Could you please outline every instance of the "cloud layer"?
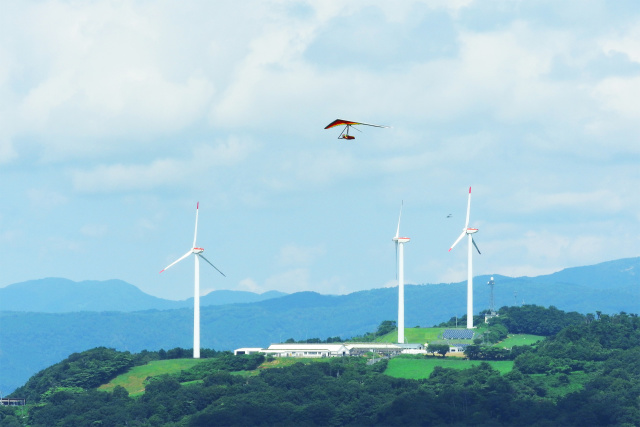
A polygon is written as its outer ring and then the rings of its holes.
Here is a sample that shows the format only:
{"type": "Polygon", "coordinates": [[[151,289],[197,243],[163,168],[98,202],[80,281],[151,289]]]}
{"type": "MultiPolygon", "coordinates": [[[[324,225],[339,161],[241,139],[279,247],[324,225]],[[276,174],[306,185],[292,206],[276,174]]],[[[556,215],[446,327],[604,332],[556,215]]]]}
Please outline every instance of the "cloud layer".
{"type": "Polygon", "coordinates": [[[373,0],[355,3],[298,1],[149,3],[96,1],[87,3],[50,0],[41,2],[7,2],[0,20],[0,153],[6,203],[0,217],[3,259],[8,259],[3,285],[27,279],[58,275],[75,279],[122,278],[156,295],[186,299],[190,291],[186,277],[157,278],[151,274],[191,239],[193,204],[202,201],[203,238],[229,273],[229,281],[209,283],[209,288],[304,290],[337,293],[382,286],[393,280],[395,260],[391,243],[399,202],[405,200],[405,227],[413,242],[407,245],[407,276],[416,282],[456,281],[466,278],[466,251],[446,252],[463,224],[467,187],[474,186],[471,222],[480,228],[477,241],[485,249],[475,265],[477,273],[532,274],[639,254],[640,242],[634,230],[640,219],[639,124],[636,100],[640,91],[640,10],[632,3],[622,8],[609,2],[548,2],[410,1],[399,4],[373,0]],[[337,141],[338,129],[324,130],[324,125],[337,118],[391,125],[390,129],[361,128],[352,142],[337,141]],[[38,241],[37,267],[14,257],[38,241]]]}

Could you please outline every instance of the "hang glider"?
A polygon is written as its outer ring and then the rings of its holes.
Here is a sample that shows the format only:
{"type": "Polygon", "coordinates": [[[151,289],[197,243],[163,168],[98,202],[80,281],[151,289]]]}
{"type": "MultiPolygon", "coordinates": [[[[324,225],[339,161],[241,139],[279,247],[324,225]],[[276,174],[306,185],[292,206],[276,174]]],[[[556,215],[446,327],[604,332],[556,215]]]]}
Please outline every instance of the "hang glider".
{"type": "MultiPolygon", "coordinates": [[[[340,119],[336,119],[324,128],[327,129],[339,126],[346,126],[342,131],[338,137],[338,139],[352,140],[356,138],[349,134],[349,129],[353,126],[359,125],[363,125],[381,128],[387,128],[390,126],[384,126],[372,124],[350,121],[340,119]]],[[[355,126],[354,129],[359,130],[355,126]]]]}

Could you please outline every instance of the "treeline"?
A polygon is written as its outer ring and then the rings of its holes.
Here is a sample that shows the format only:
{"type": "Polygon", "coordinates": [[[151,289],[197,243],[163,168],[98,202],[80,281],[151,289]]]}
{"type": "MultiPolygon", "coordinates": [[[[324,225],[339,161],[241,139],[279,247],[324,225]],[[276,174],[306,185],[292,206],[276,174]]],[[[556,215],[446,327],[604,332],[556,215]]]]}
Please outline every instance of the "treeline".
{"type": "MultiPolygon", "coordinates": [[[[566,326],[535,346],[521,346],[510,373],[502,375],[485,363],[466,370],[436,368],[427,380],[397,379],[384,375],[385,362],[368,366],[365,359],[352,357],[330,359],[322,363],[302,364],[276,369],[260,369],[256,375],[232,375],[230,371],[256,369],[263,359],[261,355],[235,356],[228,353],[216,353],[213,358],[179,374],[156,377],[147,381],[145,395],[132,399],[121,386],[110,393],[80,386],[51,388],[40,397],[40,404],[31,408],[23,424],[33,426],[67,425],[192,426],[228,425],[563,425],[571,426],[640,425],[640,363],[640,317],[620,312],[616,315],[601,315],[566,326]]],[[[141,356],[104,349],[95,349],[75,356],[68,363],[83,363],[86,369],[70,365],[67,369],[76,369],[76,378],[82,377],[81,372],[99,370],[106,360],[110,372],[141,356]]],[[[21,425],[22,421],[13,408],[0,410],[0,425],[21,425]]],[[[519,307],[533,315],[540,310],[519,307]]]]}
{"type": "MultiPolygon", "coordinates": [[[[117,376],[135,366],[143,365],[154,360],[176,359],[192,357],[192,349],[175,348],[168,350],[150,351],[144,350],[139,353],[121,352],[103,346],[80,353],[74,353],[64,360],[45,369],[30,378],[25,385],[15,390],[10,396],[24,398],[29,402],[38,403],[46,392],[59,388],[69,388],[92,389],[108,382],[117,376]]],[[[201,358],[210,358],[225,354],[211,349],[201,349],[201,358]]]]}
{"type": "Polygon", "coordinates": [[[191,370],[175,375],[166,375],[148,380],[144,396],[132,399],[121,386],[111,393],[94,390],[60,390],[48,396],[45,404],[31,408],[27,422],[32,426],[68,425],[81,426],[98,424],[139,426],[156,425],[185,426],[238,425],[561,425],[571,426],[640,425],[640,412],[637,405],[640,380],[640,347],[625,350],[618,349],[607,360],[597,363],[581,390],[559,396],[555,389],[564,385],[566,374],[529,375],[517,368],[504,376],[485,363],[466,370],[436,368],[428,379],[418,381],[392,378],[381,373],[382,363],[368,367],[362,358],[334,358],[325,363],[297,364],[286,368],[261,370],[258,376],[244,377],[213,369],[204,369],[196,375],[191,370]]]}
{"type": "Polygon", "coordinates": [[[538,335],[553,336],[553,341],[548,338],[533,346],[514,346],[510,350],[491,345],[484,345],[477,341],[465,348],[465,355],[471,360],[514,360],[524,373],[542,373],[561,370],[568,372],[584,369],[591,362],[604,360],[610,357],[615,349],[628,349],[640,345],[640,320],[637,315],[624,313],[609,315],[600,313],[583,315],[575,312],[567,313],[552,306],[548,308],[532,305],[526,305],[521,307],[502,307],[499,312],[500,316],[489,319],[489,326],[483,337],[490,343],[496,343],[499,337],[506,336],[505,331],[512,333],[526,333],[538,335]]]}
{"type": "Polygon", "coordinates": [[[535,305],[522,305],[524,306],[502,307],[498,312],[499,316],[491,318],[489,321],[490,325],[496,325],[500,324],[506,327],[509,333],[520,333],[547,336],[554,335],[563,329],[570,326],[586,323],[593,315],[585,315],[575,312],[565,312],[553,306],[547,308],[535,305]]]}
{"type": "Polygon", "coordinates": [[[355,336],[345,340],[338,336],[334,337],[329,337],[323,340],[319,338],[311,338],[297,341],[292,338],[287,339],[284,343],[341,343],[346,341],[351,342],[373,342],[377,338],[395,330],[397,330],[396,321],[390,320],[386,320],[381,322],[376,331],[377,332],[367,332],[361,335],[355,336]]]}
{"type": "MultiPolygon", "coordinates": [[[[595,315],[591,313],[585,315],[575,312],[565,312],[553,306],[547,308],[535,305],[525,305],[521,306],[505,306],[500,308],[497,312],[498,316],[489,319],[489,325],[503,325],[509,333],[520,333],[547,336],[554,335],[564,328],[573,325],[584,323],[595,319],[595,315]]],[[[440,323],[435,327],[452,327],[465,325],[467,317],[466,314],[459,317],[452,317],[449,321],[440,323]]],[[[474,316],[474,325],[484,323],[484,316],[490,312],[487,310],[482,310],[479,314],[474,316]]],[[[598,318],[602,314],[598,312],[597,314],[598,318]]]]}

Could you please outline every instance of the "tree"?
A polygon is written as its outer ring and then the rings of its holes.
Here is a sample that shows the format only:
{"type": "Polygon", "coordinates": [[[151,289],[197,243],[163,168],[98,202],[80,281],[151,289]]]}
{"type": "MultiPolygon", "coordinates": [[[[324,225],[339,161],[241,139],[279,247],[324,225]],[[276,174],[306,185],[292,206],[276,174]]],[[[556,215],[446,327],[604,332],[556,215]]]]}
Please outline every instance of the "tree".
{"type": "Polygon", "coordinates": [[[467,358],[471,360],[473,360],[477,359],[480,353],[480,346],[478,345],[470,345],[465,348],[464,353],[467,358]]]}
{"type": "Polygon", "coordinates": [[[376,336],[381,336],[393,331],[397,329],[396,321],[390,320],[384,320],[379,326],[376,333],[376,336]]]}
{"type": "Polygon", "coordinates": [[[448,353],[450,348],[448,344],[429,344],[428,347],[428,351],[434,354],[441,354],[444,358],[447,352],[448,353]]]}

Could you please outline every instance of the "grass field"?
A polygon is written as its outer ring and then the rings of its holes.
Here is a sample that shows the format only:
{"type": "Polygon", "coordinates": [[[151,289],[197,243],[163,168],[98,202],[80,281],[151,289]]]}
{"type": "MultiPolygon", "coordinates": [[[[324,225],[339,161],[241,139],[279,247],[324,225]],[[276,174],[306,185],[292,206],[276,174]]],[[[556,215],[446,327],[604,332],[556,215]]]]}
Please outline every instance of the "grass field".
{"type": "Polygon", "coordinates": [[[331,359],[327,358],[303,358],[284,357],[280,358],[276,358],[269,362],[263,362],[257,369],[281,368],[293,365],[297,363],[302,363],[307,364],[321,362],[327,362],[331,359]]]}
{"type": "Polygon", "coordinates": [[[540,336],[528,334],[511,334],[504,340],[494,345],[496,347],[512,348],[514,346],[527,345],[531,345],[535,343],[544,339],[544,336],[540,336]]]}
{"type": "MultiPolygon", "coordinates": [[[[438,336],[447,328],[405,328],[405,338],[408,343],[418,343],[423,344],[438,339],[438,336]]],[[[398,335],[396,330],[376,339],[381,342],[397,343],[398,335]]]]}
{"type": "MultiPolygon", "coordinates": [[[[417,379],[427,379],[436,366],[458,369],[466,369],[479,364],[483,361],[472,361],[456,358],[435,358],[413,359],[398,357],[390,360],[387,368],[385,374],[396,378],[417,379]]],[[[511,371],[513,365],[513,361],[487,361],[492,367],[503,374],[511,371]]]]}
{"type": "Polygon", "coordinates": [[[578,391],[584,388],[584,385],[594,377],[582,371],[571,372],[568,376],[568,382],[565,383],[559,380],[562,375],[555,375],[549,376],[542,374],[538,375],[547,382],[548,396],[556,398],[562,397],[570,393],[578,391]]]}
{"type": "MultiPolygon", "coordinates": [[[[125,373],[120,375],[110,382],[99,387],[100,390],[111,391],[119,385],[125,388],[132,397],[140,395],[144,393],[144,382],[147,377],[158,376],[165,374],[179,373],[180,371],[188,369],[208,359],[172,359],[170,360],[153,361],[145,365],[135,367],[125,373]]],[[[247,371],[231,372],[232,375],[247,376],[253,376],[258,375],[260,369],[276,368],[290,366],[296,363],[312,363],[329,361],[326,357],[322,359],[308,358],[304,359],[300,358],[278,358],[270,362],[264,362],[257,370],[251,371],[247,371]]]]}
{"type": "Polygon", "coordinates": [[[117,377],[109,383],[99,387],[100,390],[111,391],[119,385],[125,388],[132,397],[144,393],[144,380],[150,376],[157,376],[165,374],[177,373],[181,371],[189,368],[197,364],[207,360],[208,359],[173,359],[165,360],[153,361],[145,365],[135,367],[123,374],[117,377]]]}

